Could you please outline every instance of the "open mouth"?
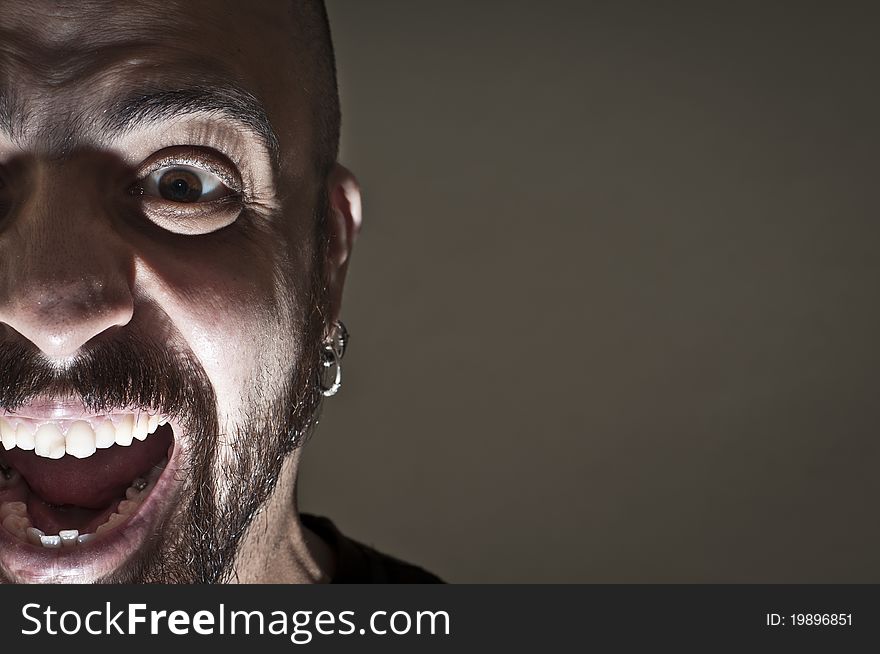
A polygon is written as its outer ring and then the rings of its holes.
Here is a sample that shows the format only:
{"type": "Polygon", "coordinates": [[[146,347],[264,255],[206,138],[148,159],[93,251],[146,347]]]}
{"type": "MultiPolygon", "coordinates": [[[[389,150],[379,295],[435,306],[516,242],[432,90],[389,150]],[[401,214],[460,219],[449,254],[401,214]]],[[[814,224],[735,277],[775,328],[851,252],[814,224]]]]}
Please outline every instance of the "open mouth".
{"type": "Polygon", "coordinates": [[[76,577],[80,573],[103,576],[115,570],[153,534],[166,508],[174,474],[166,474],[175,451],[174,426],[165,416],[145,411],[118,411],[98,415],[55,407],[49,410],[20,409],[21,413],[0,413],[0,521],[0,564],[15,581],[46,576],[76,577]]]}

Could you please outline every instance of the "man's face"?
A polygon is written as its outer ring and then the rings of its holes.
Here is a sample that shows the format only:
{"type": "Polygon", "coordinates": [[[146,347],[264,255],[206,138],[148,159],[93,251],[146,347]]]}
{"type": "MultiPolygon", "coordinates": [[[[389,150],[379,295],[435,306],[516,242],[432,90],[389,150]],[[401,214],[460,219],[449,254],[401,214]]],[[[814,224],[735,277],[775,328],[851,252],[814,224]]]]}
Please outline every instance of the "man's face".
{"type": "Polygon", "coordinates": [[[289,453],[308,427],[320,397],[316,383],[321,335],[337,311],[346,255],[329,270],[316,216],[323,213],[324,182],[314,165],[316,141],[306,57],[298,56],[287,2],[66,2],[0,1],[0,430],[4,447],[0,451],[0,574],[11,581],[212,581],[226,579],[245,528],[281,479],[285,494],[292,491],[289,453]]]}

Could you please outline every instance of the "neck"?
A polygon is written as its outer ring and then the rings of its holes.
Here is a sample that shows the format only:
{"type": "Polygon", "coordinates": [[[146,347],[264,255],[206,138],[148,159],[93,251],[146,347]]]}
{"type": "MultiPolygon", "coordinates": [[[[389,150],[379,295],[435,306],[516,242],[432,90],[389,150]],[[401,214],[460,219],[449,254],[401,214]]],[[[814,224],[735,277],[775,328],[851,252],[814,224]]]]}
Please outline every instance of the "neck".
{"type": "Polygon", "coordinates": [[[297,450],[288,458],[275,489],[259,514],[255,517],[242,540],[236,559],[233,578],[236,583],[298,583],[302,584],[327,583],[332,577],[334,565],[332,554],[325,543],[301,524],[296,498],[296,478],[301,450],[297,450]]]}

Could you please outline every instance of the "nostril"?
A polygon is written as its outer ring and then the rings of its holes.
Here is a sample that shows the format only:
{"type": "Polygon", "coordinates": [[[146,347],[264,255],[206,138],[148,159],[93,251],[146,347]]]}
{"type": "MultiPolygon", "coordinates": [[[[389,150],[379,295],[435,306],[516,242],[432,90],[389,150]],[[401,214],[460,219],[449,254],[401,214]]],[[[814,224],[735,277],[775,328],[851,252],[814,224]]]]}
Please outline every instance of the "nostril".
{"type": "Polygon", "coordinates": [[[82,279],[79,284],[60,284],[50,291],[48,288],[32,289],[30,293],[20,293],[13,303],[0,310],[0,319],[36,346],[46,355],[52,357],[66,357],[76,354],[85,343],[106,330],[127,324],[133,316],[133,301],[130,293],[112,290],[102,283],[89,283],[82,279]]]}

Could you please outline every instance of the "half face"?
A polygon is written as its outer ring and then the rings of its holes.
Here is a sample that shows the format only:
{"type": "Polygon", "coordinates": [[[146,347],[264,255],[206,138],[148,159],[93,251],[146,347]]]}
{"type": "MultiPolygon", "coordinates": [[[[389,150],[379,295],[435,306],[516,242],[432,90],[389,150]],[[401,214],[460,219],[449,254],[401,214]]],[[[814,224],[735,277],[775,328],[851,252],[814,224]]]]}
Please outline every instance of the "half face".
{"type": "Polygon", "coordinates": [[[324,251],[317,229],[325,188],[313,162],[315,144],[303,57],[297,56],[287,3],[221,2],[60,3],[0,1],[0,439],[0,574],[10,581],[218,581],[230,575],[235,557],[264,555],[239,548],[250,520],[274,493],[293,493],[286,462],[309,425],[318,404],[316,378],[319,344],[328,314],[324,251]]]}

